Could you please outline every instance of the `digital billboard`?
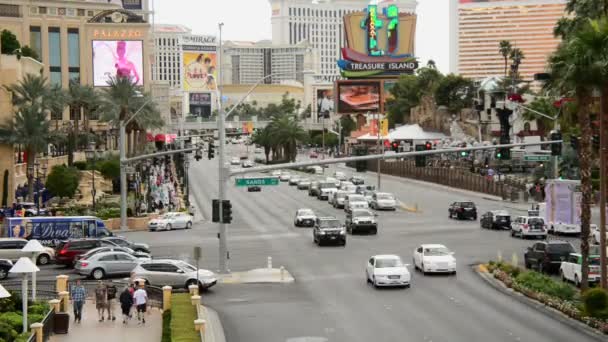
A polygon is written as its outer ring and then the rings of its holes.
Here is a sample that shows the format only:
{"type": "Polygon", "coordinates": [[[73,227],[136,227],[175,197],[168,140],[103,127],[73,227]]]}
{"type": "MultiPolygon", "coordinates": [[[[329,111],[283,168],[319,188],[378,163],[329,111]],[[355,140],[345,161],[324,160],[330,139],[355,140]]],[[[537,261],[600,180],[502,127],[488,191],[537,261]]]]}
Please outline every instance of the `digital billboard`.
{"type": "Polygon", "coordinates": [[[111,77],[130,77],[135,84],[142,86],[144,81],[143,76],[143,41],[139,40],[92,40],[93,69],[93,85],[98,87],[107,86],[111,77]]]}
{"type": "Polygon", "coordinates": [[[216,64],[217,60],[217,56],[215,52],[188,51],[183,54],[184,71],[183,84],[183,89],[186,91],[203,91],[216,90],[217,86],[217,69],[216,64]]]}
{"type": "Polygon", "coordinates": [[[205,118],[209,118],[211,114],[211,93],[189,93],[189,111],[192,116],[200,117],[205,118]]]}
{"type": "Polygon", "coordinates": [[[333,112],[334,114],[335,97],[334,99],[333,89],[329,88],[321,88],[316,90],[316,112],[319,118],[324,117],[328,119],[333,112]]]}
{"type": "Polygon", "coordinates": [[[337,112],[340,114],[346,114],[368,112],[377,113],[380,109],[380,82],[376,81],[361,81],[351,82],[337,81],[338,104],[338,108],[337,112]]]}

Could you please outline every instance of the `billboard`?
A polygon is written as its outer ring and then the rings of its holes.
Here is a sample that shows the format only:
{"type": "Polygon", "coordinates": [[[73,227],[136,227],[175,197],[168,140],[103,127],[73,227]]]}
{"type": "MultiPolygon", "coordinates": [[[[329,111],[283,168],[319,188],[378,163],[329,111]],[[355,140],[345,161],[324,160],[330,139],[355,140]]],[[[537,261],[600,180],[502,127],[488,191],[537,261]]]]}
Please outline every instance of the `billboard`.
{"type": "Polygon", "coordinates": [[[183,55],[184,70],[183,85],[184,91],[208,91],[217,89],[217,66],[216,68],[217,56],[215,51],[211,52],[193,51],[185,51],[183,55]]]}
{"type": "Polygon", "coordinates": [[[209,118],[211,115],[211,93],[206,92],[200,93],[196,93],[192,92],[194,93],[189,93],[189,111],[192,116],[200,117],[205,118],[209,118]]]}
{"type": "Polygon", "coordinates": [[[331,114],[335,112],[335,107],[334,109],[335,101],[334,95],[333,93],[333,89],[329,88],[316,88],[316,112],[318,115],[318,117],[322,117],[329,118],[331,114]]]}
{"type": "Polygon", "coordinates": [[[143,8],[142,0],[122,0],[122,4],[124,9],[133,10],[142,10],[143,8]]]}
{"type": "Polygon", "coordinates": [[[93,85],[97,87],[107,86],[111,77],[130,77],[136,85],[142,86],[144,81],[143,76],[143,41],[139,40],[92,40],[93,69],[93,85]]]}
{"type": "Polygon", "coordinates": [[[337,81],[337,107],[337,113],[344,114],[371,112],[380,112],[380,100],[381,96],[380,89],[380,82],[376,81],[345,81],[337,81]]]}

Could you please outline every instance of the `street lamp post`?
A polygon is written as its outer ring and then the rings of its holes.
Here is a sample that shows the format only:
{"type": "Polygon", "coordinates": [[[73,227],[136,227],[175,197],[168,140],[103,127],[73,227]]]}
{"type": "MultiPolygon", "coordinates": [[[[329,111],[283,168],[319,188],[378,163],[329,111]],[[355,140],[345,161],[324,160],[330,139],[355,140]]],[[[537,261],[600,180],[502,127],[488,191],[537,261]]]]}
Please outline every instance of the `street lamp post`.
{"type": "Polygon", "coordinates": [[[28,280],[27,274],[38,272],[40,270],[29,258],[25,257],[21,257],[14,265],[9,271],[9,273],[20,274],[22,275],[22,321],[23,327],[22,331],[23,333],[27,332],[27,323],[28,299],[27,301],[28,293],[28,280]]]}
{"type": "Polygon", "coordinates": [[[189,177],[188,173],[189,165],[189,160],[187,159],[185,159],[183,163],[184,167],[184,179],[185,189],[186,207],[188,208],[190,207],[189,196],[189,177]]]}
{"type": "Polygon", "coordinates": [[[94,142],[90,142],[87,150],[85,150],[85,155],[86,159],[92,162],[92,187],[91,191],[92,195],[92,208],[94,212],[96,209],[96,197],[95,174],[95,165],[97,157],[97,152],[95,148],[96,147],[94,142]]]}

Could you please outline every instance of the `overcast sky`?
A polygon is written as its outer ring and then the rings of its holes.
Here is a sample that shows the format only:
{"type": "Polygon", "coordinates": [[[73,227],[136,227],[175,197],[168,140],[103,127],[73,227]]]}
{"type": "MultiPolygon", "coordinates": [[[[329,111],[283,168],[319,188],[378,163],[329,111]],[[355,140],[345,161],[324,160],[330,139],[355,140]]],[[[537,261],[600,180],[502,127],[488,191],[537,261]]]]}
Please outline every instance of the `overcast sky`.
{"type": "MultiPolygon", "coordinates": [[[[156,23],[181,24],[191,28],[194,34],[217,34],[218,22],[224,22],[223,39],[228,40],[253,40],[272,39],[270,19],[271,10],[269,0],[152,0],[156,9],[156,23]]],[[[433,59],[441,71],[447,72],[449,68],[448,23],[448,0],[418,0],[419,4],[417,9],[418,19],[416,45],[416,55],[424,65],[428,59],[433,59]]]]}

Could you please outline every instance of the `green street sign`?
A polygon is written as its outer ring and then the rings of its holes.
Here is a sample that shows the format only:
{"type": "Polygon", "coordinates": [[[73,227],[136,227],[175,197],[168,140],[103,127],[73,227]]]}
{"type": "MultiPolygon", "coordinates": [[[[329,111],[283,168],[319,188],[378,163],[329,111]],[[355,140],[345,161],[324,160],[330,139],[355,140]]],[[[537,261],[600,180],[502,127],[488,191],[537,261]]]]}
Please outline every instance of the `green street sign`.
{"type": "Polygon", "coordinates": [[[260,186],[275,186],[279,184],[279,180],[278,177],[263,177],[259,178],[239,178],[235,179],[235,184],[237,187],[260,186]]]}
{"type": "Polygon", "coordinates": [[[546,162],[550,161],[551,156],[547,155],[524,155],[524,160],[527,161],[531,161],[546,162]]]}

